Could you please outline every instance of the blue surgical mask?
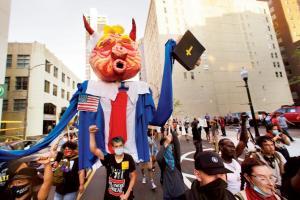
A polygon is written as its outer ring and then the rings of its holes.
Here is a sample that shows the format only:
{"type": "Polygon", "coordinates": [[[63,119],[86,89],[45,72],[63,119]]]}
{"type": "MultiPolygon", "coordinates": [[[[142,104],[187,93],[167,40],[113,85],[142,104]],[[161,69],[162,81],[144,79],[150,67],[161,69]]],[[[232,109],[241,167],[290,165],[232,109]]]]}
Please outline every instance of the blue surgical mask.
{"type": "Polygon", "coordinates": [[[277,130],[273,130],[272,133],[276,136],[280,134],[281,133],[277,130]]]}
{"type": "Polygon", "coordinates": [[[265,197],[271,196],[271,194],[268,194],[263,191],[258,187],[255,185],[253,185],[253,190],[259,194],[265,197]]]}
{"type": "Polygon", "coordinates": [[[124,147],[119,147],[114,150],[116,155],[122,155],[124,152],[124,147]]]}

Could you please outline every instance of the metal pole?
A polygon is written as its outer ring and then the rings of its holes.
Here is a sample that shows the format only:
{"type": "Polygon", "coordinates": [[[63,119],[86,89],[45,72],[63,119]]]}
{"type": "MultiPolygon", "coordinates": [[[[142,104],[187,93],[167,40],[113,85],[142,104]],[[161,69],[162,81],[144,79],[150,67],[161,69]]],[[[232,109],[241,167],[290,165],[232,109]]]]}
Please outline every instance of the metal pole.
{"type": "Polygon", "coordinates": [[[246,78],[242,79],[245,81],[245,85],[247,92],[249,103],[251,113],[253,122],[254,124],[255,136],[258,137],[260,136],[257,123],[255,115],[253,106],[251,98],[250,91],[248,85],[248,79],[246,78]]]}

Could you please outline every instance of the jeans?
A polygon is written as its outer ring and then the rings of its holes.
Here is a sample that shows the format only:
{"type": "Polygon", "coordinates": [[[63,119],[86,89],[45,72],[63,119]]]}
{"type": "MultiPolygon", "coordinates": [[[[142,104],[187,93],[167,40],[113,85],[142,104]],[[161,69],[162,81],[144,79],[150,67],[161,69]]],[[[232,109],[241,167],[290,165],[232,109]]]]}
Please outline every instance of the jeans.
{"type": "Polygon", "coordinates": [[[58,194],[60,193],[55,192],[54,199],[55,200],[75,200],[77,195],[77,192],[68,193],[64,195],[58,194]]]}

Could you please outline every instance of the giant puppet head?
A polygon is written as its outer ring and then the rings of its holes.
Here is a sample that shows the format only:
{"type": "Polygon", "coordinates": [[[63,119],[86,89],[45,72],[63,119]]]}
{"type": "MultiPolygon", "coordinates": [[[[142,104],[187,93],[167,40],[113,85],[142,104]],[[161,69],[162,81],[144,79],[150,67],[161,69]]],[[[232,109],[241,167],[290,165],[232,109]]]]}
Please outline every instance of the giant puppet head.
{"type": "MultiPolygon", "coordinates": [[[[135,40],[136,38],[136,27],[134,19],[132,21],[132,29],[129,35],[124,34],[124,29],[120,26],[104,26],[103,32],[104,32],[103,36],[98,40],[90,55],[89,62],[98,78],[104,81],[112,82],[115,81],[121,81],[129,79],[135,76],[139,71],[141,67],[141,60],[135,40]]],[[[95,34],[93,29],[92,29],[84,16],[83,15],[84,24],[86,29],[89,34],[93,36],[95,34]]]]}

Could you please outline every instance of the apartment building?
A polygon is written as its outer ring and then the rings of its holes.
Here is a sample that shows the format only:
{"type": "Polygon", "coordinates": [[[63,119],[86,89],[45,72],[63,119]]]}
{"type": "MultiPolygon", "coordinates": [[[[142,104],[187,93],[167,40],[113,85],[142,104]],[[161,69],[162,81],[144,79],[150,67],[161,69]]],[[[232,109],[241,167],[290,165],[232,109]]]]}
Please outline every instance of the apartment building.
{"type": "Polygon", "coordinates": [[[18,121],[22,123],[14,124],[6,124],[6,128],[5,135],[13,134],[31,136],[41,135],[47,133],[48,127],[57,123],[59,119],[61,111],[69,105],[69,101],[74,93],[77,89],[77,84],[82,81],[67,67],[43,44],[36,42],[32,43],[9,43],[6,64],[6,69],[5,82],[8,86],[8,92],[7,99],[4,99],[3,104],[3,120],[12,121],[18,121]]]}
{"type": "MultiPolygon", "coordinates": [[[[255,0],[215,0],[211,1],[205,0],[151,0],[143,41],[144,47],[144,58],[146,67],[147,79],[150,85],[160,89],[164,60],[164,45],[169,38],[178,39],[186,30],[190,30],[206,48],[206,52],[202,56],[201,66],[191,71],[187,71],[176,62],[173,69],[174,101],[178,103],[177,116],[198,116],[207,113],[214,115],[221,115],[250,110],[247,96],[243,81],[240,74],[242,67],[249,71],[249,85],[255,111],[273,111],[282,105],[292,104],[293,102],[280,51],[267,2],[259,2],[255,0]]],[[[153,90],[155,96],[159,95],[153,90]]]]}

